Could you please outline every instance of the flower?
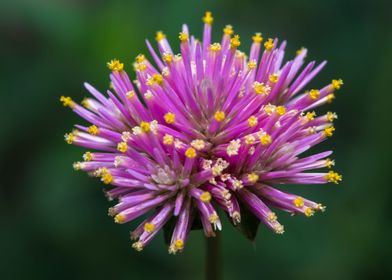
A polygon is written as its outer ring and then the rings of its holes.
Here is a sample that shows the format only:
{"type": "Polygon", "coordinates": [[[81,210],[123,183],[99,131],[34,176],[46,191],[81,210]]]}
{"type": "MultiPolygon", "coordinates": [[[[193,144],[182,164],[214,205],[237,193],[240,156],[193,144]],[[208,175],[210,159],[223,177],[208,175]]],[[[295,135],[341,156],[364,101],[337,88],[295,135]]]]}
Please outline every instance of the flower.
{"type": "Polygon", "coordinates": [[[307,50],[303,47],[292,60],[282,64],[286,42],[279,44],[277,39],[269,39],[263,44],[261,33],[255,33],[249,56],[238,50],[241,42],[230,25],[226,26],[220,42],[211,43],[212,14],[208,11],[204,18],[203,40],[199,41],[190,35],[185,24],[180,34],[180,54],[174,54],[164,33],[159,31],[156,36],[159,53],[147,42],[153,61],[149,61],[145,55],[138,55],[133,65],[136,72],[136,80],[132,83],[121,62],[115,59],[108,63],[112,88],[104,95],[86,82],[85,87],[95,97],[82,100],[82,107],[69,97],[62,96],[60,100],[90,124],[86,126],[77,125],[74,131],[65,135],[66,142],[94,150],[85,153],[82,161],[74,164],[75,170],[81,170],[101,179],[103,183],[112,186],[106,192],[109,199],[117,199],[118,203],[108,211],[117,223],[126,223],[145,215],[145,220],[132,231],[133,247],[141,251],[164,226],[173,223],[169,252],[175,253],[183,250],[189,232],[196,221],[200,221],[206,237],[210,237],[222,228],[218,207],[226,212],[234,225],[241,226],[241,213],[247,210],[278,234],[285,232],[271,208],[312,216],[315,211],[323,211],[325,207],[300,196],[282,191],[279,186],[287,184],[310,184],[339,183],[343,177],[334,171],[315,172],[311,170],[333,167],[334,161],[328,158],[331,151],[300,157],[302,153],[331,136],[335,130],[331,123],[338,116],[331,112],[317,117],[313,109],[334,99],[334,91],[339,90],[343,83],[339,78],[322,88],[305,90],[306,85],[321,71],[326,62],[316,65],[313,61],[301,70],[307,50]]]}

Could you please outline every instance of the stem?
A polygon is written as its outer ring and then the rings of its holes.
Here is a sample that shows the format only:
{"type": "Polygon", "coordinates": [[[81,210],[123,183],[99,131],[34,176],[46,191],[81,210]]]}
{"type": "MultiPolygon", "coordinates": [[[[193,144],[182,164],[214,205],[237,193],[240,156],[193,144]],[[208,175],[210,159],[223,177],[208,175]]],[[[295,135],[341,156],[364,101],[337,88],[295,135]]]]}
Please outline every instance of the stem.
{"type": "Polygon", "coordinates": [[[222,278],[222,268],[221,245],[221,239],[220,232],[216,230],[216,237],[206,238],[206,280],[221,280],[222,278]]]}

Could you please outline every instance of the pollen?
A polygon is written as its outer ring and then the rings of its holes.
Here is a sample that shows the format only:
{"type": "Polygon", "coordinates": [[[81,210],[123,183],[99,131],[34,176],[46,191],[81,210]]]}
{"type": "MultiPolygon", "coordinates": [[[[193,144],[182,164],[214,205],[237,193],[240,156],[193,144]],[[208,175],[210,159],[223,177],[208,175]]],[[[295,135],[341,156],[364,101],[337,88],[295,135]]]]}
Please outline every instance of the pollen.
{"type": "Polygon", "coordinates": [[[172,145],[174,141],[174,137],[172,135],[166,134],[165,134],[163,138],[163,144],[168,145],[172,145]]]}
{"type": "Polygon", "coordinates": [[[179,38],[181,42],[187,42],[188,38],[188,34],[184,32],[180,32],[179,34],[179,38]]]}
{"type": "Polygon", "coordinates": [[[305,49],[306,48],[302,47],[296,51],[296,54],[297,56],[301,54],[305,49]]]}
{"type": "Polygon", "coordinates": [[[139,71],[145,71],[147,69],[147,65],[143,62],[139,63],[135,63],[135,65],[134,65],[136,70],[139,71]]]}
{"type": "Polygon", "coordinates": [[[274,227],[275,233],[279,234],[283,234],[284,232],[284,226],[280,224],[276,224],[274,227]]]}
{"type": "Polygon", "coordinates": [[[164,115],[164,119],[166,123],[170,124],[174,123],[175,119],[175,114],[171,112],[169,112],[164,115]]]}
{"type": "Polygon", "coordinates": [[[233,35],[235,36],[231,39],[230,44],[231,48],[234,49],[238,48],[240,45],[241,44],[239,35],[233,35]]]}
{"type": "Polygon", "coordinates": [[[332,103],[333,99],[335,99],[335,95],[332,93],[330,94],[328,94],[327,97],[327,103],[332,103]]]}
{"type": "Polygon", "coordinates": [[[164,53],[162,57],[163,57],[163,60],[167,63],[171,63],[173,60],[173,55],[170,53],[164,53]]]}
{"type": "Polygon", "coordinates": [[[306,217],[310,217],[314,215],[314,210],[312,208],[308,207],[307,207],[304,212],[304,213],[306,217]]]}
{"type": "Polygon", "coordinates": [[[148,223],[148,222],[144,224],[144,231],[148,233],[152,233],[155,229],[155,225],[152,223],[148,223]]]}
{"type": "Polygon", "coordinates": [[[189,158],[193,158],[196,157],[197,154],[195,149],[191,147],[190,147],[186,150],[185,155],[185,156],[189,158]]]}
{"type": "Polygon", "coordinates": [[[256,183],[258,181],[259,177],[260,176],[255,173],[249,173],[247,177],[250,182],[252,183],[256,183]]]}
{"type": "Polygon", "coordinates": [[[255,60],[251,60],[253,61],[248,62],[247,66],[249,70],[255,69],[257,65],[256,61],[255,60]]]}
{"type": "Polygon", "coordinates": [[[252,127],[256,126],[258,123],[258,119],[254,116],[250,116],[252,117],[249,117],[247,121],[249,126],[252,127]]]}
{"type": "Polygon", "coordinates": [[[219,52],[221,50],[221,46],[220,43],[214,43],[210,45],[209,49],[213,52],[219,52]]]}
{"type": "Polygon", "coordinates": [[[159,42],[167,37],[166,36],[162,31],[157,31],[156,34],[155,38],[157,42],[159,42]]]}
{"type": "Polygon", "coordinates": [[[90,108],[89,98],[88,100],[88,98],[84,98],[81,102],[82,106],[84,106],[86,108],[90,108]]]}
{"type": "Polygon", "coordinates": [[[91,161],[93,158],[93,154],[90,152],[88,151],[84,153],[83,156],[84,161],[91,161]]]}
{"type": "Polygon", "coordinates": [[[309,96],[312,100],[314,100],[318,99],[320,94],[318,90],[317,89],[313,89],[308,92],[309,96]]]}
{"type": "Polygon", "coordinates": [[[115,223],[119,223],[120,224],[124,223],[126,218],[125,216],[121,214],[117,214],[114,219],[115,223]]]}
{"type": "Polygon", "coordinates": [[[114,59],[112,60],[111,61],[107,63],[107,67],[112,71],[120,72],[123,71],[124,67],[124,64],[119,61],[120,60],[114,59]]]}
{"type": "Polygon", "coordinates": [[[112,182],[113,178],[109,171],[105,171],[107,172],[103,172],[101,178],[102,182],[105,184],[110,184],[112,182]]]}
{"type": "Polygon", "coordinates": [[[211,198],[211,196],[210,192],[206,191],[202,193],[199,197],[200,200],[206,203],[209,202],[210,202],[211,198]]]}
{"type": "Polygon", "coordinates": [[[135,93],[132,89],[130,92],[129,90],[126,94],[127,99],[129,99],[129,100],[133,98],[135,95],[135,93]]]}
{"type": "Polygon", "coordinates": [[[277,219],[277,215],[273,212],[269,212],[267,215],[267,220],[270,222],[275,222],[277,219]]]}
{"type": "Polygon", "coordinates": [[[215,120],[219,122],[223,121],[225,118],[225,113],[222,111],[217,111],[214,115],[215,120]]]}
{"type": "Polygon", "coordinates": [[[179,239],[177,239],[174,243],[174,248],[177,250],[182,250],[184,246],[184,244],[183,240],[179,239]]]}
{"type": "Polygon", "coordinates": [[[213,23],[213,19],[212,14],[210,11],[208,11],[204,14],[206,15],[202,18],[204,23],[211,25],[213,23]]]}
{"type": "Polygon", "coordinates": [[[143,121],[140,123],[140,127],[143,132],[148,133],[150,130],[150,124],[147,122],[143,121]]]}
{"type": "Polygon", "coordinates": [[[143,246],[142,242],[138,241],[139,242],[136,242],[132,244],[132,248],[133,248],[137,251],[139,252],[143,250],[143,246]]]}
{"type": "Polygon", "coordinates": [[[332,125],[331,127],[328,127],[324,129],[323,133],[325,137],[329,137],[333,136],[333,131],[334,133],[335,129],[332,125]]]}
{"type": "Polygon", "coordinates": [[[256,81],[252,84],[252,86],[256,94],[260,95],[261,94],[268,95],[270,91],[270,87],[269,86],[264,84],[265,83],[261,83],[256,81]]]}
{"type": "Polygon", "coordinates": [[[80,162],[77,162],[73,163],[73,169],[76,171],[80,170],[82,167],[81,163],[80,162]]]}
{"type": "Polygon", "coordinates": [[[272,74],[270,74],[269,77],[269,81],[274,84],[278,82],[279,77],[278,74],[274,73],[272,74]]]}
{"type": "Polygon", "coordinates": [[[271,51],[272,50],[274,46],[273,40],[274,39],[270,38],[264,43],[264,46],[267,51],[271,51]]]}
{"type": "Polygon", "coordinates": [[[73,133],[69,133],[64,135],[65,139],[65,140],[68,144],[72,144],[74,140],[75,136],[73,133]]]}
{"type": "Polygon", "coordinates": [[[162,85],[163,81],[163,76],[159,74],[156,73],[152,75],[153,81],[158,84],[161,85],[162,85]]]}
{"type": "Polygon", "coordinates": [[[328,121],[331,122],[333,122],[335,118],[336,120],[337,118],[337,114],[333,112],[327,112],[327,116],[326,116],[328,121]]]}
{"type": "Polygon", "coordinates": [[[260,136],[260,143],[263,145],[267,145],[271,143],[272,141],[271,137],[270,135],[265,133],[264,135],[260,136]]]}
{"type": "Polygon", "coordinates": [[[142,54],[140,54],[136,56],[135,61],[138,63],[140,63],[144,61],[145,60],[145,56],[142,54]]]}
{"type": "Polygon", "coordinates": [[[304,206],[304,202],[303,198],[298,196],[299,197],[296,197],[293,201],[294,206],[298,208],[302,208],[304,206]]]}
{"type": "Polygon", "coordinates": [[[276,109],[277,114],[281,116],[285,114],[286,112],[286,108],[283,106],[277,106],[276,109]]]}
{"type": "Polygon", "coordinates": [[[333,89],[338,90],[340,89],[343,84],[344,84],[342,79],[338,79],[338,80],[335,79],[331,81],[331,85],[333,89]]]}
{"type": "Polygon", "coordinates": [[[195,148],[197,150],[201,150],[205,148],[205,143],[204,141],[200,139],[195,139],[197,140],[193,140],[191,143],[191,146],[195,148]]]}
{"type": "Polygon", "coordinates": [[[76,105],[74,101],[73,101],[71,97],[69,97],[61,96],[60,99],[60,103],[61,101],[64,107],[68,107],[72,108],[76,105]]]}
{"type": "Polygon", "coordinates": [[[99,133],[99,129],[96,125],[92,125],[87,128],[87,132],[91,134],[92,135],[98,135],[99,133]]]}
{"type": "Polygon", "coordinates": [[[341,180],[342,182],[342,175],[338,174],[338,173],[333,171],[329,171],[326,175],[325,177],[327,181],[333,183],[338,184],[341,180]]]}
{"type": "Polygon", "coordinates": [[[316,115],[317,114],[313,111],[314,112],[308,112],[306,113],[306,117],[308,121],[314,120],[314,119],[316,115]]]}
{"type": "Polygon", "coordinates": [[[254,143],[256,139],[255,138],[253,135],[246,135],[245,138],[245,143],[248,145],[250,145],[254,143]]]}
{"type": "Polygon", "coordinates": [[[128,147],[126,142],[120,142],[119,144],[118,142],[117,149],[117,150],[123,153],[125,153],[127,151],[128,147]]]}
{"type": "Polygon", "coordinates": [[[268,104],[264,106],[264,110],[266,114],[270,116],[275,110],[276,108],[277,107],[271,104],[268,104]]]}
{"type": "Polygon", "coordinates": [[[326,167],[329,168],[333,168],[331,167],[335,165],[335,161],[328,158],[327,157],[325,164],[326,167]]]}
{"type": "Polygon", "coordinates": [[[255,33],[253,37],[252,35],[252,39],[254,43],[261,43],[263,40],[262,34],[260,33],[255,33]]]}
{"type": "Polygon", "coordinates": [[[241,145],[240,142],[242,141],[239,139],[234,140],[230,141],[230,143],[227,148],[226,151],[229,156],[238,155],[238,152],[241,145]]]}
{"type": "Polygon", "coordinates": [[[234,32],[233,27],[230,25],[226,25],[224,29],[223,30],[223,31],[225,35],[229,35],[229,36],[233,34],[234,32]]]}

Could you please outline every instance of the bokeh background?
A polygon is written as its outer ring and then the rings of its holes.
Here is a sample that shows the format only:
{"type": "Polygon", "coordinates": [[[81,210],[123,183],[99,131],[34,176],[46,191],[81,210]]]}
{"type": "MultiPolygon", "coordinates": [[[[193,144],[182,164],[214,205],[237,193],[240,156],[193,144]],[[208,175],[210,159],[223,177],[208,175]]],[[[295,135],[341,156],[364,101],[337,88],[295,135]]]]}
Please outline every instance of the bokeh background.
{"type": "Polygon", "coordinates": [[[154,40],[155,30],[164,30],[175,43],[182,23],[187,22],[192,32],[200,38],[202,26],[201,19],[206,9],[214,12],[214,35],[217,40],[225,24],[232,24],[241,37],[243,51],[249,48],[253,32],[261,31],[265,37],[277,37],[288,40],[287,57],[291,57],[301,45],[309,48],[308,60],[329,61],[324,71],[312,82],[311,86],[322,86],[333,78],[343,78],[345,83],[333,104],[320,110],[335,110],[339,115],[335,137],[321,145],[323,149],[334,148],[337,168],[345,177],[341,185],[299,186],[294,191],[327,205],[327,211],[310,219],[280,214],[286,229],[284,236],[278,236],[261,226],[255,243],[249,242],[225,222],[223,236],[225,279],[387,279],[392,275],[391,237],[392,233],[391,206],[392,193],[391,174],[391,110],[392,28],[388,1],[343,0],[251,1],[246,0],[192,1],[172,1],[14,0],[0,2],[0,122],[1,179],[0,208],[0,279],[202,279],[204,271],[204,240],[200,231],[193,232],[183,254],[168,256],[161,234],[141,254],[131,249],[128,234],[133,225],[116,225],[107,215],[108,203],[102,193],[103,185],[81,173],[75,173],[70,165],[82,155],[82,149],[64,144],[63,136],[79,119],[69,110],[62,107],[58,101],[60,95],[69,95],[78,101],[87,95],[81,84],[87,80],[102,90],[108,87],[108,73],[105,62],[114,57],[124,60],[128,69],[137,53],[147,53],[144,38],[154,40]]]}

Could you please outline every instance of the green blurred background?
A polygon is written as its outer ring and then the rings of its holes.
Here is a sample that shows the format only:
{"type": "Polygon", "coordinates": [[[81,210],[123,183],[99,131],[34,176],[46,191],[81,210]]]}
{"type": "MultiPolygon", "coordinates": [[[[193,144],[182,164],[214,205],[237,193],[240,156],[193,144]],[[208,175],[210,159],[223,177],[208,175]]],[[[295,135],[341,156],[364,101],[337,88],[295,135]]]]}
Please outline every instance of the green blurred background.
{"type": "Polygon", "coordinates": [[[138,53],[147,53],[144,38],[154,39],[155,30],[164,30],[175,44],[182,23],[187,22],[192,32],[200,38],[202,26],[201,19],[205,10],[211,10],[215,16],[214,35],[217,40],[225,24],[232,24],[242,37],[242,50],[248,50],[253,32],[261,31],[264,35],[288,40],[287,58],[292,56],[301,45],[309,48],[308,60],[330,61],[324,71],[310,85],[322,86],[334,78],[343,78],[345,83],[333,104],[320,110],[336,110],[339,115],[336,136],[322,145],[321,149],[334,148],[338,171],[345,175],[341,185],[299,186],[293,191],[328,205],[327,212],[309,219],[281,214],[280,219],[285,224],[286,234],[278,237],[262,225],[255,244],[250,243],[225,222],[223,231],[224,279],[388,279],[392,273],[391,237],[392,233],[391,206],[392,193],[391,174],[391,132],[390,113],[392,94],[390,89],[392,62],[392,28],[390,15],[391,7],[387,1],[316,1],[308,0],[286,1],[172,1],[15,0],[0,2],[0,48],[1,180],[0,279],[202,279],[204,267],[204,242],[201,232],[193,232],[183,254],[169,257],[161,234],[141,254],[131,249],[128,234],[133,225],[116,225],[107,215],[107,208],[112,204],[103,197],[103,184],[71,169],[72,162],[80,159],[83,149],[64,144],[63,134],[80,121],[70,110],[63,108],[58,101],[60,95],[69,95],[78,101],[87,95],[81,84],[87,80],[102,90],[108,87],[108,73],[105,62],[115,57],[125,61],[128,67],[138,53]]]}

